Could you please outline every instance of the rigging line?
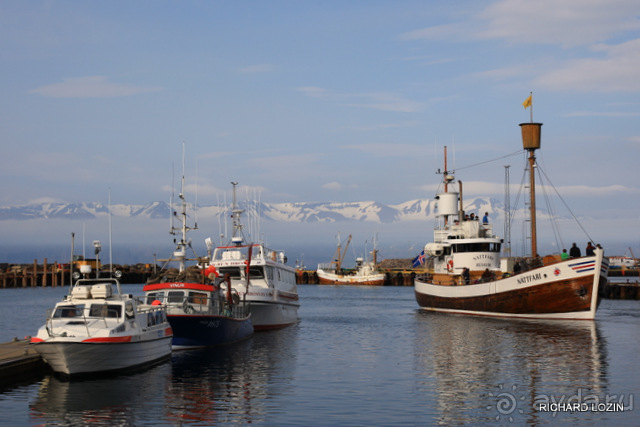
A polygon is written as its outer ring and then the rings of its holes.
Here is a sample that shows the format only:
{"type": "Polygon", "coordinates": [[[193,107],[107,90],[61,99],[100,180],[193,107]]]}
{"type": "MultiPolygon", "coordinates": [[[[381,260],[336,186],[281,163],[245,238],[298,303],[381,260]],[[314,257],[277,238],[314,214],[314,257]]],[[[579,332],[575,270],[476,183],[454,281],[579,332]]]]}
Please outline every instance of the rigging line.
{"type": "Polygon", "coordinates": [[[542,168],[539,167],[540,173],[544,174],[545,178],[546,178],[550,185],[554,190],[556,194],[579,226],[591,242],[593,242],[594,241],[586,230],[582,225],[576,216],[570,208],[566,202],[552,183],[542,168]]]}
{"type": "Polygon", "coordinates": [[[549,219],[556,243],[559,250],[564,248],[564,243],[560,234],[558,226],[555,220],[556,216],[551,198],[547,191],[547,186],[542,178],[543,178],[543,174],[541,172],[539,164],[537,162],[536,167],[538,174],[539,180],[541,184],[541,189],[543,193],[546,206],[548,211],[550,215],[549,219]]]}
{"type": "Polygon", "coordinates": [[[488,163],[500,160],[521,154],[524,152],[524,149],[521,149],[517,151],[494,159],[488,160],[474,164],[455,169],[453,170],[458,171],[465,169],[468,169],[474,167],[488,163]]]}

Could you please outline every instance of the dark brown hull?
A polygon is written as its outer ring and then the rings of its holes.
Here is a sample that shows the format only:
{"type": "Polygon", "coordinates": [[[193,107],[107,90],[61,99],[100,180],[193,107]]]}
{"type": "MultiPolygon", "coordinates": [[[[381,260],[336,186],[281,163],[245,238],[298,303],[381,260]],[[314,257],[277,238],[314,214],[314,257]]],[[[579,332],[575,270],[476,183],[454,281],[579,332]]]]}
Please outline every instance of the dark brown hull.
{"type": "Polygon", "coordinates": [[[590,271],[578,273],[566,278],[555,277],[554,273],[560,274],[561,270],[568,271],[568,263],[532,270],[523,274],[487,283],[467,285],[438,285],[421,281],[417,279],[415,283],[415,298],[420,307],[429,310],[488,316],[510,317],[579,319],[593,319],[597,308],[600,302],[599,289],[603,289],[607,282],[606,274],[601,274],[600,263],[596,261],[590,271]]]}

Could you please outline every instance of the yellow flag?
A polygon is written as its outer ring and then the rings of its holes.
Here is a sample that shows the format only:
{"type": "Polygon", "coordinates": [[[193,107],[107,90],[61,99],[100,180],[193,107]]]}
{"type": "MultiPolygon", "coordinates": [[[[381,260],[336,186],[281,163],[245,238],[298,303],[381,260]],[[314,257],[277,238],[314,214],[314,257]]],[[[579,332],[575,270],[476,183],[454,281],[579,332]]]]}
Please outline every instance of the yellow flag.
{"type": "Polygon", "coordinates": [[[532,104],[532,95],[530,95],[522,104],[525,109],[531,106],[532,104]]]}

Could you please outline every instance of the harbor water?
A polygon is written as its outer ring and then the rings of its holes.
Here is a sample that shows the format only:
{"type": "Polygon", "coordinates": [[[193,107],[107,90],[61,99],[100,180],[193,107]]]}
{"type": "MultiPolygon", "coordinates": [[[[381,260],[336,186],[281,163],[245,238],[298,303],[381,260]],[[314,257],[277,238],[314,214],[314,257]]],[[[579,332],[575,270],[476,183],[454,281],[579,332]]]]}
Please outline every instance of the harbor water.
{"type": "MultiPolygon", "coordinates": [[[[640,301],[603,300],[595,321],[549,322],[493,319],[429,313],[418,310],[411,287],[372,287],[299,285],[301,303],[299,324],[279,331],[262,332],[241,343],[217,349],[175,352],[170,360],[133,374],[65,381],[50,375],[0,388],[0,424],[44,426],[113,425],[128,426],[291,425],[295,426],[436,425],[637,425],[640,413],[640,376],[637,357],[640,352],[640,301]]],[[[67,292],[68,288],[0,289],[0,342],[33,334],[44,321],[45,312],[67,292]]],[[[142,285],[124,285],[124,292],[141,295],[142,285]]]]}

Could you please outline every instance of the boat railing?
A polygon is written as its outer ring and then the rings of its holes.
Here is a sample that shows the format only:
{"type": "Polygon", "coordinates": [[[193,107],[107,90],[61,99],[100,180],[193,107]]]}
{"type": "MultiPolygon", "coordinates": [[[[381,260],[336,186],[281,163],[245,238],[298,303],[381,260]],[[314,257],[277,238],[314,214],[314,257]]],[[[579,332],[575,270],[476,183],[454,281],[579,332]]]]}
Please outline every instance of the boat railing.
{"type": "Polygon", "coordinates": [[[246,317],[249,313],[249,303],[239,300],[234,301],[230,304],[223,296],[211,298],[200,297],[196,300],[185,295],[181,300],[173,300],[167,306],[167,314],[172,315],[212,315],[238,317],[246,317]]]}
{"type": "Polygon", "coordinates": [[[335,269],[335,263],[320,263],[322,264],[318,264],[318,269],[327,270],[331,270],[335,269]]]}
{"type": "Polygon", "coordinates": [[[493,228],[492,224],[485,224],[475,220],[470,220],[459,223],[457,221],[452,225],[447,225],[435,228],[434,232],[435,242],[442,242],[452,238],[456,239],[481,238],[492,238],[496,237],[493,233],[493,228]]]}
{"type": "Polygon", "coordinates": [[[251,245],[231,246],[220,247],[216,248],[212,257],[213,261],[245,260],[248,259],[248,251],[250,246],[252,250],[251,257],[252,262],[269,260],[275,262],[286,264],[287,258],[284,253],[284,251],[280,251],[268,248],[260,244],[255,244],[251,245]]]}

